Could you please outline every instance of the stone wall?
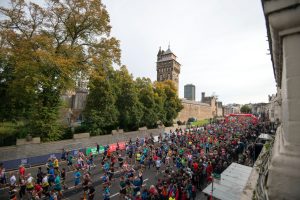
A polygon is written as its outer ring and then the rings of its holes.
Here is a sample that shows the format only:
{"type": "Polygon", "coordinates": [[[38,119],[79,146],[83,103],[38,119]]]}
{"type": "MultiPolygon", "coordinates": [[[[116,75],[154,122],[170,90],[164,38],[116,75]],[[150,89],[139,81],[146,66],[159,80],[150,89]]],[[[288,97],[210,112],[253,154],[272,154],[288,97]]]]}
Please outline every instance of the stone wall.
{"type": "Polygon", "coordinates": [[[223,108],[218,106],[217,109],[217,117],[222,117],[223,115],[223,108]]]}
{"type": "MultiPolygon", "coordinates": [[[[32,143],[29,144],[25,142],[21,145],[16,146],[0,147],[0,161],[14,160],[17,159],[46,155],[50,153],[61,153],[63,148],[66,149],[77,149],[81,148],[95,146],[97,142],[99,145],[103,145],[110,144],[122,141],[128,141],[129,138],[136,139],[136,137],[143,138],[150,135],[156,136],[165,132],[167,132],[171,129],[175,131],[176,127],[172,127],[169,129],[168,127],[162,127],[162,128],[142,130],[139,131],[125,132],[120,131],[113,134],[96,136],[92,137],[87,137],[87,134],[75,134],[79,137],[74,137],[74,139],[64,140],[53,142],[42,143],[38,144],[36,143],[32,144],[32,143]],[[78,138],[81,136],[86,136],[84,137],[78,138]]],[[[179,128],[185,128],[185,126],[180,126],[179,128]]]]}
{"type": "Polygon", "coordinates": [[[178,115],[177,120],[184,122],[184,121],[186,122],[190,117],[194,117],[198,119],[199,120],[213,118],[212,111],[212,107],[209,105],[208,104],[199,102],[186,100],[182,100],[182,104],[184,107],[178,115]]]}

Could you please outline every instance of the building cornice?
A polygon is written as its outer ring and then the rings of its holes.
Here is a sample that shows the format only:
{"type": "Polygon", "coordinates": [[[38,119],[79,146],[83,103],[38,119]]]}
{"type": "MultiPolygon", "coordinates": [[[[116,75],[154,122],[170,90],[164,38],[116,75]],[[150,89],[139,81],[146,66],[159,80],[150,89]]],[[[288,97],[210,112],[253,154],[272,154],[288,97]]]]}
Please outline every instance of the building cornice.
{"type": "Polygon", "coordinates": [[[271,58],[273,66],[274,74],[277,86],[281,88],[282,66],[282,41],[285,36],[293,34],[300,34],[300,0],[262,0],[262,2],[266,23],[269,45],[270,52],[271,54],[271,58]]]}

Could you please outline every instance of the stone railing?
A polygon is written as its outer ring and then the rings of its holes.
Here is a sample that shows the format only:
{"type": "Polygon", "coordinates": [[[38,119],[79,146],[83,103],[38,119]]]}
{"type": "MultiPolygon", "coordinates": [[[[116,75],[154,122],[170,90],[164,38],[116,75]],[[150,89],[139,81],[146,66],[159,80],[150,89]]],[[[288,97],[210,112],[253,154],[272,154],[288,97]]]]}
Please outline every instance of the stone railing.
{"type": "Polygon", "coordinates": [[[263,148],[254,165],[245,187],[242,193],[241,200],[269,200],[266,186],[267,184],[267,179],[269,170],[269,166],[272,155],[272,150],[274,142],[274,140],[271,141],[266,143],[263,148]]]}

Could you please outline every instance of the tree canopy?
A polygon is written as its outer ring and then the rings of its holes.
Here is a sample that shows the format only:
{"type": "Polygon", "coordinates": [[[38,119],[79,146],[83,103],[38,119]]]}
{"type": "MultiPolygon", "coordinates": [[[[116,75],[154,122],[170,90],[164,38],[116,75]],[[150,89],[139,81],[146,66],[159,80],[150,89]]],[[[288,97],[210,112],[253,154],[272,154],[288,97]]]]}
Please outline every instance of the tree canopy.
{"type": "Polygon", "coordinates": [[[243,105],[240,110],[242,114],[243,113],[251,113],[252,110],[251,109],[248,105],[243,105]]]}
{"type": "Polygon", "coordinates": [[[136,129],[141,126],[155,127],[159,120],[170,125],[182,107],[176,93],[175,87],[172,82],[158,83],[152,83],[150,79],[142,78],[134,79],[124,65],[116,71],[112,66],[120,66],[121,52],[119,42],[116,38],[110,36],[111,27],[109,15],[105,7],[100,0],[46,0],[45,4],[41,5],[23,0],[10,0],[10,7],[0,7],[0,13],[3,17],[0,21],[0,120],[5,121],[25,121],[27,131],[33,135],[41,136],[43,140],[56,140],[61,138],[63,128],[60,122],[60,112],[62,105],[61,95],[68,91],[74,91],[78,85],[78,81],[83,78],[88,79],[88,95],[86,108],[84,112],[86,127],[95,134],[107,133],[112,128],[120,127],[129,130],[136,129]]]}
{"type": "Polygon", "coordinates": [[[76,85],[76,81],[82,73],[88,77],[100,67],[104,64],[120,63],[120,56],[119,41],[110,35],[109,15],[101,1],[97,0],[47,0],[45,7],[32,2],[27,3],[25,0],[10,0],[10,8],[1,7],[0,11],[4,18],[0,23],[0,91],[4,98],[1,104],[0,118],[3,120],[27,120],[30,127],[30,132],[34,135],[40,135],[44,138],[58,139],[61,132],[59,128],[58,119],[59,110],[61,103],[60,95],[68,89],[73,89],[76,85]]]}
{"type": "MultiPolygon", "coordinates": [[[[148,78],[137,78],[135,81],[132,76],[128,71],[126,67],[122,66],[119,70],[114,71],[110,70],[102,84],[97,87],[90,87],[90,93],[88,97],[85,113],[88,129],[93,133],[98,133],[99,129],[103,133],[108,132],[114,128],[121,128],[127,131],[130,130],[136,130],[140,127],[145,126],[149,128],[153,128],[157,127],[159,121],[168,126],[173,124],[173,120],[177,117],[178,112],[183,108],[180,99],[178,98],[176,89],[174,84],[172,81],[158,82],[153,82],[148,78]],[[99,119],[100,116],[104,123],[99,125],[99,119]],[[103,98],[109,94],[110,98],[103,98]],[[98,113],[99,115],[94,115],[94,113],[98,113]],[[102,109],[104,108],[111,108],[109,109],[102,109]]],[[[89,84],[93,84],[92,80],[89,84]]]]}

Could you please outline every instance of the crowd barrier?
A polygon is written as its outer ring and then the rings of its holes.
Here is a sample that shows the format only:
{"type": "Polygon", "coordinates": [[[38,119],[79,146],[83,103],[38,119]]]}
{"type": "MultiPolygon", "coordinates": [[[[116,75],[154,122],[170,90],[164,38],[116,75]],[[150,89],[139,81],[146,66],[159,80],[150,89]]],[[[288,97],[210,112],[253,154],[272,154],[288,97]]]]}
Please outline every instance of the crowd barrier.
{"type": "MultiPolygon", "coordinates": [[[[18,169],[20,165],[23,165],[28,168],[34,166],[46,164],[49,158],[54,157],[61,159],[62,155],[62,151],[61,153],[54,153],[38,156],[31,157],[18,159],[13,160],[1,161],[0,162],[4,164],[3,165],[6,170],[6,171],[10,171],[18,169]]],[[[75,149],[70,151],[72,155],[77,155],[79,151],[84,152],[85,152],[85,148],[80,149],[75,149]]]]}
{"type": "MultiPolygon", "coordinates": [[[[36,166],[46,164],[49,158],[54,157],[61,159],[62,155],[62,151],[61,153],[52,153],[44,155],[31,157],[4,161],[0,161],[3,165],[7,172],[8,171],[17,170],[21,164],[28,168],[34,166],[36,166]]],[[[96,145],[91,147],[87,147],[78,149],[68,149],[68,150],[71,154],[71,155],[75,156],[77,155],[79,151],[85,154],[86,155],[90,155],[91,152],[93,155],[97,154],[97,149],[96,145]]],[[[112,152],[117,150],[117,143],[112,143],[114,144],[109,144],[109,148],[112,152]]],[[[124,150],[126,146],[126,142],[124,140],[123,142],[119,142],[118,141],[120,150],[124,150]]],[[[104,146],[100,146],[99,150],[99,154],[104,152],[104,146]]],[[[144,138],[140,138],[140,142],[142,146],[144,142],[144,138]]],[[[154,141],[158,141],[158,136],[154,136],[154,141]]],[[[133,143],[135,142],[134,140],[133,143]]]]}

